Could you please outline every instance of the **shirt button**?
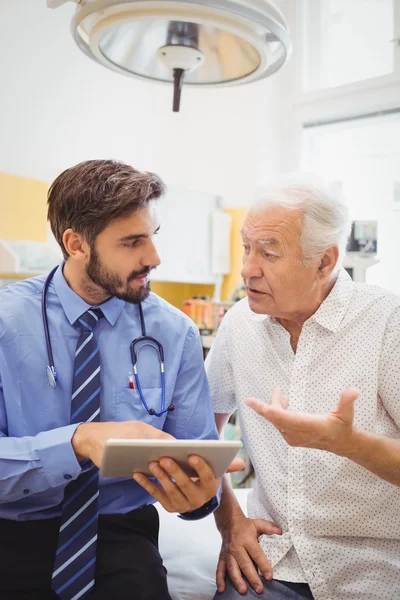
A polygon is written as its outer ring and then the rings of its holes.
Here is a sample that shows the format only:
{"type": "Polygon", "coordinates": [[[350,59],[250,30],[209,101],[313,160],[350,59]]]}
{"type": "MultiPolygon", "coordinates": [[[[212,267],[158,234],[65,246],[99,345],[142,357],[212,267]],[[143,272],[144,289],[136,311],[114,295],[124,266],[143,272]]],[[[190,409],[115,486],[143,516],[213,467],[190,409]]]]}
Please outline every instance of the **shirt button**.
{"type": "Polygon", "coordinates": [[[24,489],[23,492],[25,495],[29,494],[30,490],[28,489],[24,489]]]}
{"type": "Polygon", "coordinates": [[[69,474],[64,474],[64,479],[68,480],[72,479],[72,476],[69,474]]]}

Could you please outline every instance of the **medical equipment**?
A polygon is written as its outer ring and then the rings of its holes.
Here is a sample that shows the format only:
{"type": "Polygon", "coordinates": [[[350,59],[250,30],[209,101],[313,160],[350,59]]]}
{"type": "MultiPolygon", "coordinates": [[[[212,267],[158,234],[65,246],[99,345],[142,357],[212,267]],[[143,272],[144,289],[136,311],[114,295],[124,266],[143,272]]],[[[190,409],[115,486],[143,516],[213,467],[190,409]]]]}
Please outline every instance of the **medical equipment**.
{"type": "MultiPolygon", "coordinates": [[[[292,46],[287,24],[283,15],[270,0],[73,0],[76,6],[71,26],[72,33],[78,46],[86,55],[105,67],[123,74],[147,80],[173,84],[174,93],[173,110],[179,112],[183,84],[194,87],[205,86],[230,86],[260,80],[273,74],[284,65],[291,53],[292,46]]],[[[56,8],[68,2],[68,0],[47,0],[47,7],[56,8]]]]}
{"type": "MultiPolygon", "coordinates": [[[[165,409],[165,394],[166,388],[165,383],[164,352],[162,344],[157,340],[151,336],[147,336],[142,305],[138,304],[140,318],[142,335],[131,342],[130,348],[131,357],[136,386],[142,403],[149,415],[159,417],[168,412],[172,412],[175,408],[172,403],[165,409]],[[144,346],[151,346],[157,352],[160,364],[161,382],[161,397],[160,412],[154,409],[149,407],[143,394],[140,382],[137,365],[139,353],[144,346]]],[[[58,267],[55,267],[49,274],[46,279],[43,289],[42,296],[42,314],[45,337],[48,359],[47,374],[50,385],[55,389],[57,384],[58,376],[57,372],[55,368],[51,342],[50,338],[49,327],[46,304],[48,288],[58,267]]]]}

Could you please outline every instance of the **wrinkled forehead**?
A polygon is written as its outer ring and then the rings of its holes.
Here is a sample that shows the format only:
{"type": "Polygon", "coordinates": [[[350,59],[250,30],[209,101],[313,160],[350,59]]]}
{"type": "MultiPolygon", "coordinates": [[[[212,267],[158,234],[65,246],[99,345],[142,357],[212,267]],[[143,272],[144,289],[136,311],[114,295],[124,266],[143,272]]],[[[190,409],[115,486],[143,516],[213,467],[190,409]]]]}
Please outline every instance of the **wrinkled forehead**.
{"type": "Polygon", "coordinates": [[[242,226],[241,233],[243,239],[254,243],[258,243],[266,246],[273,247],[285,246],[295,244],[299,244],[302,224],[302,212],[298,209],[294,209],[282,207],[276,207],[265,209],[256,206],[250,209],[242,226]]]}

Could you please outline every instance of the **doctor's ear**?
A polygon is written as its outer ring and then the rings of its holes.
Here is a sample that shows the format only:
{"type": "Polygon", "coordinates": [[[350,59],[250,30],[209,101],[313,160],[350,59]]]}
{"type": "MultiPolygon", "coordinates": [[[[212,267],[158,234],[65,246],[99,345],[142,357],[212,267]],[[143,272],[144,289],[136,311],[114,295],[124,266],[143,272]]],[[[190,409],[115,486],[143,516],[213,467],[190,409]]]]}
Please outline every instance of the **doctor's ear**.
{"type": "Polygon", "coordinates": [[[337,263],[339,256],[339,251],[337,246],[333,246],[326,250],[320,260],[320,264],[318,269],[318,273],[321,279],[324,281],[328,280],[334,269],[337,263]]]}
{"type": "Polygon", "coordinates": [[[76,259],[74,260],[82,261],[86,260],[89,255],[89,246],[87,242],[82,235],[75,232],[70,228],[64,232],[63,237],[63,242],[64,246],[70,257],[76,259]]]}

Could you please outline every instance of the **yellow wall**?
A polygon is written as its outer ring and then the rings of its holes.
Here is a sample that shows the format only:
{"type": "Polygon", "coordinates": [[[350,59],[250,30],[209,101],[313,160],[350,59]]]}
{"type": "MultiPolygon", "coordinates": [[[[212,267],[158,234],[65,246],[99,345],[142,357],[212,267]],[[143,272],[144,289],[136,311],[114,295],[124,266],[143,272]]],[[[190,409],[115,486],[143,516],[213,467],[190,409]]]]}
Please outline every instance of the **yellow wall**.
{"type": "Polygon", "coordinates": [[[46,241],[46,205],[48,184],[43,182],[3,173],[0,172],[0,238],[12,240],[23,240],[46,241]]]}
{"type": "Polygon", "coordinates": [[[249,208],[236,208],[226,210],[232,217],[231,244],[231,270],[229,274],[224,277],[222,292],[222,300],[228,300],[234,289],[242,283],[241,273],[242,263],[242,251],[243,251],[240,233],[241,228],[249,208]]]}
{"type": "MultiPolygon", "coordinates": [[[[44,182],[3,173],[0,172],[0,238],[13,240],[18,239],[41,241],[46,241],[46,207],[48,184],[44,182]]],[[[242,251],[240,233],[240,229],[248,209],[240,208],[226,210],[232,217],[231,250],[231,273],[224,277],[222,292],[222,300],[227,300],[232,292],[241,282],[240,272],[242,251]]],[[[182,308],[185,300],[195,295],[200,295],[212,298],[214,290],[212,285],[152,282],[152,290],[178,308],[182,308]]]]}

